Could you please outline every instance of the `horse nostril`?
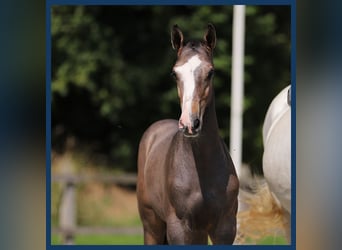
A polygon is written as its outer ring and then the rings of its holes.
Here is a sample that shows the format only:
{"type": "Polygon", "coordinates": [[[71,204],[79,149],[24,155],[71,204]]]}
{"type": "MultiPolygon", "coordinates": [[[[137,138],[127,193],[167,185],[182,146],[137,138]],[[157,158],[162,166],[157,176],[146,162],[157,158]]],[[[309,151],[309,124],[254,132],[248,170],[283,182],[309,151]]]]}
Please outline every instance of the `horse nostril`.
{"type": "Polygon", "coordinates": [[[199,119],[195,119],[193,123],[193,127],[194,129],[198,129],[200,125],[200,120],[199,119]]]}

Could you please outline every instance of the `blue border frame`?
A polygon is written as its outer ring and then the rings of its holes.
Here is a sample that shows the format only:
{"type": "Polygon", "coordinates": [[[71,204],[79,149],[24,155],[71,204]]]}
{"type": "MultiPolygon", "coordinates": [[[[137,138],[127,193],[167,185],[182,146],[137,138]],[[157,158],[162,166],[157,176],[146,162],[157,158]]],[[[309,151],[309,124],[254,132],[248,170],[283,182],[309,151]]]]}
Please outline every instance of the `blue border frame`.
{"type": "Polygon", "coordinates": [[[296,5],[294,1],[292,1],[291,8],[291,70],[290,75],[291,73],[291,238],[292,244],[295,250],[296,244],[296,185],[296,106],[296,47],[296,5]]]}
{"type": "MultiPolygon", "coordinates": [[[[46,249],[99,249],[103,250],[110,249],[116,249],[122,247],[127,249],[144,248],[151,248],[148,246],[124,246],[120,245],[116,246],[108,245],[75,245],[71,246],[65,245],[51,245],[51,102],[52,104],[51,94],[51,10],[52,5],[147,5],[236,5],[240,4],[249,5],[289,5],[291,8],[291,108],[291,179],[292,183],[291,196],[291,245],[243,245],[221,246],[171,246],[171,248],[175,248],[188,247],[194,249],[203,249],[209,247],[213,247],[219,249],[232,248],[261,250],[267,248],[276,249],[296,249],[296,4],[295,0],[246,0],[242,1],[234,0],[188,0],[144,0],[140,1],[136,0],[47,0],[46,3],[46,249]]],[[[169,247],[169,246],[157,246],[158,248],[169,247]]]]}

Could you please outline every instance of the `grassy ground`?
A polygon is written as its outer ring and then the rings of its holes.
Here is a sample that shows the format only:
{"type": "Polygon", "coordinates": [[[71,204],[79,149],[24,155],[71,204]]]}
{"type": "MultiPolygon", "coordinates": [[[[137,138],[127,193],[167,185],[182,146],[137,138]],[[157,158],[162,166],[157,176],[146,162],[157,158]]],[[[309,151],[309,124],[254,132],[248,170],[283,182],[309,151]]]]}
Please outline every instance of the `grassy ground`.
{"type": "Polygon", "coordinates": [[[286,237],[278,236],[274,236],[276,237],[270,236],[269,236],[262,238],[263,239],[257,241],[256,244],[257,245],[286,245],[288,244],[285,238],[286,237]]]}
{"type": "MultiPolygon", "coordinates": [[[[79,235],[75,237],[75,244],[78,245],[142,245],[143,243],[143,236],[141,235],[88,235],[79,235]]],[[[62,238],[58,235],[53,235],[52,238],[52,243],[53,245],[57,245],[62,244],[62,238]]]]}
{"type": "MultiPolygon", "coordinates": [[[[75,244],[78,245],[143,245],[143,236],[141,235],[84,235],[79,235],[75,237],[75,244]]],[[[253,239],[247,239],[245,244],[268,245],[286,245],[287,243],[284,237],[278,236],[274,237],[270,235],[259,240],[255,243],[253,239]]],[[[58,235],[52,235],[52,245],[58,245],[62,244],[62,238],[58,235]]]]}

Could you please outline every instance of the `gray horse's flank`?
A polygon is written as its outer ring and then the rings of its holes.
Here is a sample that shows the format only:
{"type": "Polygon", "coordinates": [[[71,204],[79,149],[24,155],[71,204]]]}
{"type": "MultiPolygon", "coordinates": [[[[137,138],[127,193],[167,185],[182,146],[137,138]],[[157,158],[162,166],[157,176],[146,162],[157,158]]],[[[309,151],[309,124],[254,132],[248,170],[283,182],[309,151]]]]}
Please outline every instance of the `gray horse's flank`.
{"type": "Polygon", "coordinates": [[[212,55],[216,42],[216,31],[210,23],[202,41],[192,41],[185,43],[180,29],[175,25],[172,30],[171,35],[172,46],[177,52],[177,60],[172,72],[176,81],[182,112],[180,120],[162,120],[151,125],[144,134],[140,142],[138,157],[138,173],[137,192],[139,212],[143,224],[145,244],[208,244],[208,235],[214,244],[232,244],[236,234],[236,216],[238,203],[237,199],[239,183],[234,166],[225,144],[219,135],[215,107],[215,101],[212,81],[214,70],[212,55]]]}

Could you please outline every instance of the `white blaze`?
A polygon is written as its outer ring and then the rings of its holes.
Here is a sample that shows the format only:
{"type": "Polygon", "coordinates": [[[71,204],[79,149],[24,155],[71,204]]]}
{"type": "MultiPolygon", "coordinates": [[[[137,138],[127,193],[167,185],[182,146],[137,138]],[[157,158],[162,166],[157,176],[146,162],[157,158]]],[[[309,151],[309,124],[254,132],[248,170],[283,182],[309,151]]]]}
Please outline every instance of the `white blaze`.
{"type": "Polygon", "coordinates": [[[193,95],[195,88],[195,73],[196,69],[200,66],[201,62],[201,61],[198,56],[199,55],[195,55],[190,58],[187,62],[180,66],[175,67],[174,71],[175,70],[179,76],[180,79],[183,83],[183,94],[182,113],[181,117],[182,123],[186,126],[190,127],[191,125],[190,117],[191,115],[191,103],[193,96],[193,95]]]}

